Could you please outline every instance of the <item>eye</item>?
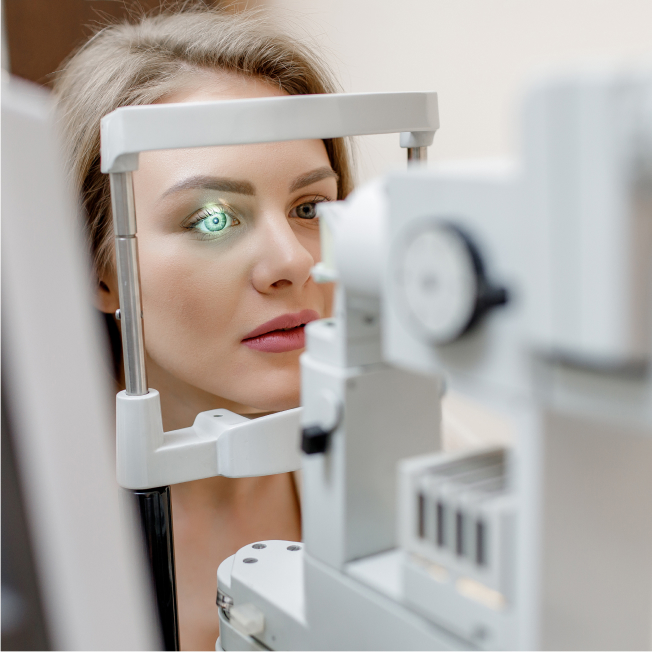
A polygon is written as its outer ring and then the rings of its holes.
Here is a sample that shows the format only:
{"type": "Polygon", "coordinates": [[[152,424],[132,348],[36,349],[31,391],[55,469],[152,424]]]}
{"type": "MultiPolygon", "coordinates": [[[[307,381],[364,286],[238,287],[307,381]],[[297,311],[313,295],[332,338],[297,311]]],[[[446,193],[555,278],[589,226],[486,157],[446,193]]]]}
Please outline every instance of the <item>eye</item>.
{"type": "Polygon", "coordinates": [[[200,210],[194,217],[193,221],[186,227],[202,234],[210,235],[218,233],[226,229],[239,223],[237,219],[223,206],[218,205],[210,205],[200,210]]]}
{"type": "Polygon", "coordinates": [[[303,219],[313,219],[317,218],[316,205],[319,202],[314,201],[312,202],[307,202],[300,204],[293,209],[290,213],[290,217],[297,217],[303,219]]]}

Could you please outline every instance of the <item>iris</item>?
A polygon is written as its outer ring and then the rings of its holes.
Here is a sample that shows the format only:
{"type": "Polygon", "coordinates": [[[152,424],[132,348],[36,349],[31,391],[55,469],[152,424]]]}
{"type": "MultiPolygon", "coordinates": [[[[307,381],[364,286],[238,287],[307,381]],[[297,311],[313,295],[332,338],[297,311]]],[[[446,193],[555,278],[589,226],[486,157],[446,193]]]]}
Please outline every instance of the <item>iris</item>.
{"type": "Polygon", "coordinates": [[[297,217],[305,219],[313,219],[317,217],[316,208],[316,204],[312,202],[300,204],[295,210],[297,217]]]}
{"type": "Polygon", "coordinates": [[[204,215],[195,223],[194,228],[203,233],[215,233],[223,230],[232,224],[232,217],[221,207],[217,206],[211,206],[204,209],[204,215]]]}

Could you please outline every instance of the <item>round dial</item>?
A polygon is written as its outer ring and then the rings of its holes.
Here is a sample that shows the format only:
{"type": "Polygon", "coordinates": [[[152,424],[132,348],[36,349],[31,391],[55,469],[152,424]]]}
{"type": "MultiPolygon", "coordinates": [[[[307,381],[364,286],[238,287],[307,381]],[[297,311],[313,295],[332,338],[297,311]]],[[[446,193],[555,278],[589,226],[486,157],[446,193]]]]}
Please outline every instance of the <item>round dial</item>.
{"type": "Polygon", "coordinates": [[[402,285],[402,292],[412,322],[416,322],[421,331],[425,331],[429,339],[436,343],[446,343],[454,340],[466,331],[474,316],[476,310],[479,287],[478,271],[467,239],[456,229],[446,224],[432,224],[426,229],[412,235],[404,247],[401,256],[402,269],[397,278],[402,285]]]}

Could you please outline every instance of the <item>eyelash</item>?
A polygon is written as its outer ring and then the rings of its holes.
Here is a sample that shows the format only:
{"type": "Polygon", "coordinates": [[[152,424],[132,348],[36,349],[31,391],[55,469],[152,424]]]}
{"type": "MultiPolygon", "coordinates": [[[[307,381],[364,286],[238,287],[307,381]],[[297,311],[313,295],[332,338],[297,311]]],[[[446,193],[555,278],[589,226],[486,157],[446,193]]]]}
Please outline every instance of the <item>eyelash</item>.
{"type": "MultiPolygon", "coordinates": [[[[200,239],[214,239],[231,227],[239,224],[240,222],[229,207],[219,204],[211,204],[201,209],[189,218],[190,222],[184,225],[184,228],[190,231],[194,231],[198,235],[200,239]],[[209,217],[214,215],[217,220],[217,215],[225,216],[225,222],[220,228],[213,231],[201,231],[196,227],[204,221],[209,217]]],[[[216,226],[219,223],[215,222],[216,226]]]]}
{"type": "Polygon", "coordinates": [[[315,196],[310,199],[302,201],[293,207],[290,212],[290,217],[294,217],[303,221],[311,221],[319,219],[317,215],[311,218],[305,218],[298,215],[292,215],[298,208],[304,205],[310,204],[317,205],[315,204],[331,201],[327,198],[323,196],[315,196]]]}

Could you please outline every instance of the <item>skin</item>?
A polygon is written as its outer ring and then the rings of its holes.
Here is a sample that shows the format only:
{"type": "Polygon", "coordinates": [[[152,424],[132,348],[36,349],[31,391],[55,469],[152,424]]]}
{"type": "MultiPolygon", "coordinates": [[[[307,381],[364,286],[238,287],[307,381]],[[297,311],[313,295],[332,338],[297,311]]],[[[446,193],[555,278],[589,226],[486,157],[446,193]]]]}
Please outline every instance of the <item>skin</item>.
{"type": "MultiPolygon", "coordinates": [[[[243,337],[262,324],[281,315],[311,308],[323,318],[331,313],[332,287],[314,284],[309,272],[320,256],[318,220],[300,218],[296,208],[318,201],[337,199],[337,183],[322,140],[142,153],[134,181],[149,386],[159,390],[165,431],[191,426],[198,412],[221,407],[250,417],[299,406],[299,350],[281,353],[258,352],[242,344],[243,337]],[[231,226],[205,236],[198,229],[198,212],[207,207],[227,206],[232,216],[231,226]],[[223,179],[238,183],[225,186],[223,179]]],[[[181,640],[182,649],[213,649],[218,632],[218,614],[215,606],[216,570],[220,562],[246,544],[263,539],[301,540],[300,513],[295,485],[291,473],[257,478],[232,479],[217,477],[173,486],[172,490],[181,640]]],[[[182,87],[160,101],[183,102],[276,96],[285,94],[269,83],[221,71],[190,72],[182,87]]],[[[111,269],[101,277],[97,303],[102,311],[113,313],[119,306],[116,275],[111,269]]]]}

